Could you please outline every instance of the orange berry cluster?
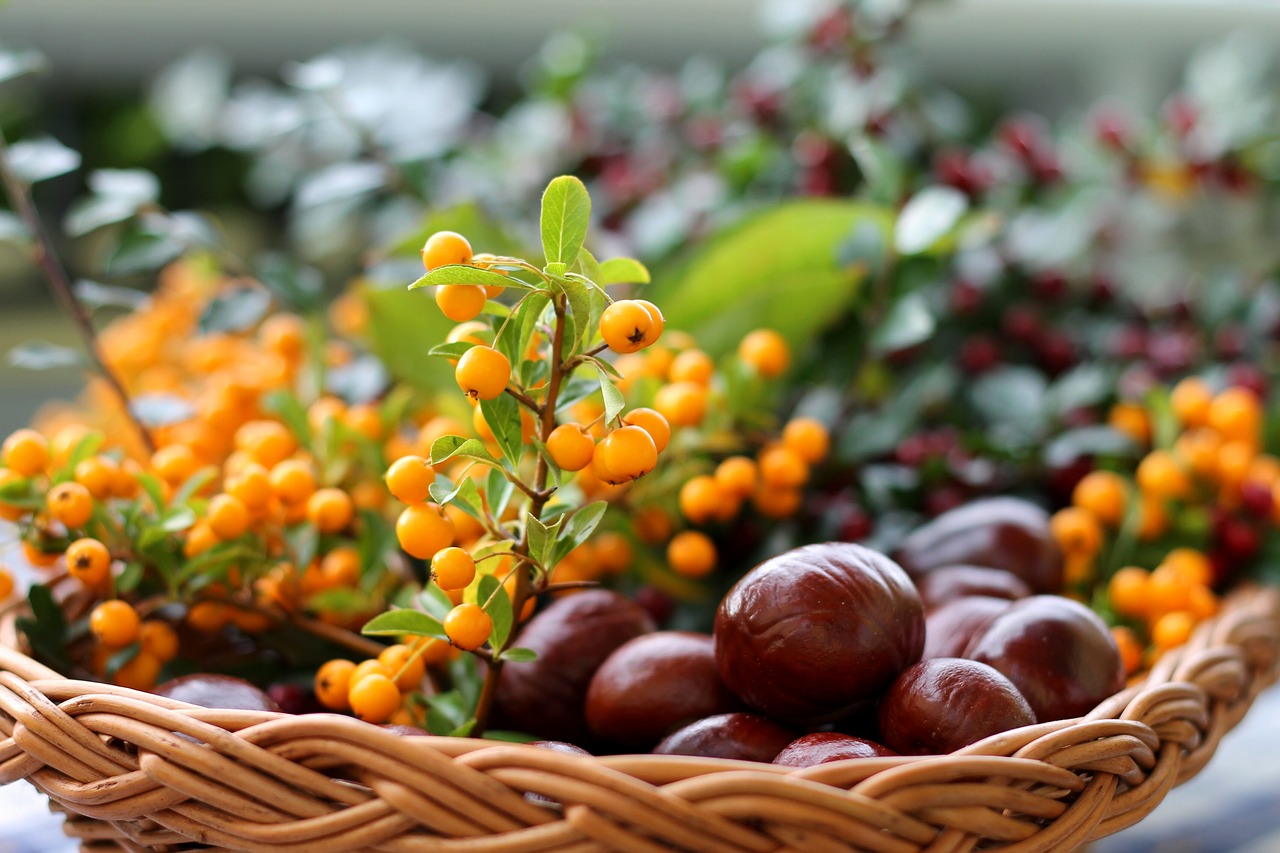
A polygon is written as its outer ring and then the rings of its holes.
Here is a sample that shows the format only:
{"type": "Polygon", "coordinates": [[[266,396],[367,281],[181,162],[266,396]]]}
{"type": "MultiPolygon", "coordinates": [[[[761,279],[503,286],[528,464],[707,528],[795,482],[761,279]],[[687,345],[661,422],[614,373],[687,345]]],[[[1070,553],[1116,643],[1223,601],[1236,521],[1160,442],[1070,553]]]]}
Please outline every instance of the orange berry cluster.
{"type": "Polygon", "coordinates": [[[410,696],[420,689],[428,666],[446,659],[450,646],[439,640],[428,638],[416,638],[410,642],[388,646],[374,658],[357,663],[347,659],[332,659],[318,668],[314,681],[314,692],[319,702],[326,708],[336,711],[349,711],[362,720],[374,723],[391,722],[406,725],[417,725],[421,722],[414,714],[410,696]]]}

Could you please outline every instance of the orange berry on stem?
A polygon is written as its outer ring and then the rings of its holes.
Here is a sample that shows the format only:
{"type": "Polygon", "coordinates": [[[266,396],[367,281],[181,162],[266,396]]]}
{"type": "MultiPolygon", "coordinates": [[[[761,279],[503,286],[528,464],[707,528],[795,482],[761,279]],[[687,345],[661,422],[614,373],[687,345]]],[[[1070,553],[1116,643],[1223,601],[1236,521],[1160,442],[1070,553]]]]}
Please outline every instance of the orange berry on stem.
{"type": "Polygon", "coordinates": [[[638,426],[627,425],[612,431],[596,447],[593,458],[599,457],[601,466],[608,474],[601,478],[612,485],[619,485],[637,479],[653,470],[657,462],[657,450],[653,439],[647,431],[638,426]]]}
{"type": "Polygon", "coordinates": [[[30,477],[42,472],[50,461],[50,448],[47,439],[40,433],[31,429],[19,429],[8,436],[3,443],[2,450],[5,467],[23,477],[30,477]]]}
{"type": "Polygon", "coordinates": [[[273,493],[273,487],[268,469],[256,462],[248,462],[239,470],[225,478],[224,490],[241,501],[247,508],[256,513],[265,509],[273,493]]]}
{"type": "Polygon", "coordinates": [[[1147,496],[1168,499],[1180,499],[1187,496],[1191,489],[1191,482],[1176,457],[1167,450],[1153,450],[1139,462],[1135,475],[1138,486],[1147,496]]]}
{"type": "Polygon", "coordinates": [[[69,573],[87,586],[97,586],[107,579],[110,570],[111,556],[106,546],[98,540],[90,538],[85,538],[74,541],[67,549],[66,558],[69,573]]]}
{"type": "Polygon", "coordinates": [[[1149,574],[1144,568],[1129,566],[1116,571],[1107,583],[1108,596],[1111,606],[1118,614],[1136,618],[1145,617],[1149,609],[1148,590],[1149,574]]]}
{"type": "Polygon", "coordinates": [[[327,662],[318,669],[314,683],[314,691],[318,701],[326,708],[337,711],[349,710],[350,706],[348,697],[351,678],[356,666],[351,660],[335,659],[327,662]]]}
{"type": "Polygon", "coordinates": [[[340,488],[326,488],[315,491],[306,501],[306,518],[322,533],[337,533],[350,525],[354,518],[354,505],[349,495],[340,488]]]}
{"type": "Polygon", "coordinates": [[[1141,666],[1144,648],[1131,628],[1123,626],[1117,626],[1110,629],[1112,636],[1116,643],[1126,675],[1133,675],[1141,666]]]}
{"type": "Polygon", "coordinates": [[[454,607],[446,617],[443,623],[445,632],[452,644],[464,650],[473,650],[480,647],[488,640],[492,630],[492,619],[479,605],[463,603],[454,607]]]}
{"type": "Polygon", "coordinates": [[[0,566],[0,602],[6,601],[13,593],[15,586],[12,575],[4,568],[0,566]]]}
{"type": "Polygon", "coordinates": [[[359,551],[352,546],[340,546],[329,551],[320,561],[319,568],[324,588],[352,588],[358,585],[362,570],[362,563],[359,551]]]}
{"type": "Polygon", "coordinates": [[[388,647],[378,655],[378,660],[392,672],[392,679],[399,691],[411,691],[418,688],[425,674],[425,663],[420,655],[415,653],[414,648],[404,644],[397,644],[388,647]]]}
{"type": "Polygon", "coordinates": [[[425,501],[430,495],[430,486],[434,483],[436,475],[428,460],[420,456],[410,455],[396,460],[388,469],[385,478],[388,490],[399,500],[409,504],[425,501]]]}
{"type": "Polygon", "coordinates": [[[722,515],[724,505],[733,501],[713,476],[707,475],[698,475],[685,482],[679,492],[679,504],[681,512],[687,519],[695,524],[703,524],[722,515]]]}
{"type": "Polygon", "coordinates": [[[431,558],[431,573],[437,585],[443,590],[454,590],[466,588],[474,579],[476,574],[476,564],[474,558],[466,551],[457,547],[444,547],[431,558]]]}
{"type": "Polygon", "coordinates": [[[140,620],[137,613],[131,605],[122,600],[110,600],[101,603],[94,608],[90,615],[90,630],[98,641],[105,645],[118,648],[126,646],[135,641],[139,636],[140,620]]]}
{"type": "Polygon", "coordinates": [[[674,572],[685,577],[700,578],[711,572],[715,567],[717,559],[717,551],[710,537],[699,531],[688,530],[677,534],[668,545],[666,553],[667,563],[674,572]]]}
{"type": "Polygon", "coordinates": [[[487,296],[484,288],[476,285],[441,285],[436,287],[434,296],[436,304],[447,318],[456,322],[470,321],[481,314],[487,301],[487,296]]]}
{"type": "Polygon", "coordinates": [[[595,443],[589,434],[577,423],[566,423],[558,426],[551,432],[546,443],[549,454],[558,467],[567,471],[579,471],[591,464],[595,448],[595,443]]]}
{"type": "Polygon", "coordinates": [[[1151,438],[1151,424],[1149,415],[1144,408],[1136,404],[1128,403],[1117,403],[1112,408],[1108,417],[1108,422],[1110,426],[1130,438],[1141,446],[1149,445],[1151,438]]]}
{"type": "Polygon", "coordinates": [[[492,400],[501,395],[505,389],[510,378],[511,365],[507,357],[497,350],[486,346],[475,346],[462,355],[455,370],[455,379],[457,383],[468,396],[476,400],[492,400]]]}
{"type": "Polygon", "coordinates": [[[701,423],[705,416],[707,408],[708,392],[705,386],[687,382],[678,382],[663,386],[656,392],[654,400],[654,409],[662,415],[672,427],[695,426],[701,423]]]}
{"type": "Polygon", "coordinates": [[[745,456],[733,456],[725,459],[715,469],[714,478],[726,492],[741,499],[749,498],[756,488],[758,477],[758,470],[755,461],[745,456]]]}
{"type": "Polygon", "coordinates": [[[142,650],[153,655],[162,662],[167,662],[175,658],[179,652],[180,644],[179,636],[172,626],[162,621],[152,619],[144,621],[140,626],[138,637],[142,650]]]}
{"type": "Polygon", "coordinates": [[[785,425],[782,436],[782,443],[796,452],[810,465],[823,461],[829,451],[830,439],[828,430],[821,422],[811,418],[794,418],[785,425]]]}
{"type": "Polygon", "coordinates": [[[671,428],[667,418],[661,413],[651,408],[637,408],[623,415],[622,420],[624,424],[640,427],[648,433],[653,441],[657,452],[662,453],[668,445],[671,437],[671,428]]]}
{"type": "Polygon", "coordinates": [[[117,670],[113,677],[114,683],[119,686],[137,690],[149,690],[155,686],[159,677],[163,665],[161,661],[153,655],[145,651],[139,651],[132,659],[117,670]]]}
{"type": "Polygon", "coordinates": [[[1123,520],[1128,500],[1128,483],[1119,475],[1111,471],[1095,470],[1086,475],[1077,484],[1072,494],[1072,501],[1075,506],[1090,512],[1103,524],[1117,528],[1123,520]]]}
{"type": "Polygon", "coordinates": [[[662,321],[660,312],[656,317],[641,300],[618,300],[606,307],[599,322],[599,331],[606,345],[616,353],[631,353],[639,351],[655,342],[662,331],[662,321]]]}
{"type": "Polygon", "coordinates": [[[738,358],[758,374],[766,378],[774,378],[784,373],[790,363],[790,349],[782,335],[771,329],[757,329],[747,334],[740,343],[738,349],[738,358]]]}
{"type": "Polygon", "coordinates": [[[317,480],[310,464],[298,459],[286,459],[276,464],[270,471],[269,478],[271,490],[280,501],[287,504],[298,504],[304,502],[317,490],[317,480]]]}
{"type": "Polygon", "coordinates": [[[52,518],[70,529],[80,528],[89,522],[92,516],[94,502],[92,496],[86,487],[76,481],[59,483],[46,494],[46,505],[52,518]]]}
{"type": "Polygon", "coordinates": [[[1212,564],[1207,555],[1200,551],[1192,548],[1183,547],[1174,549],[1168,553],[1160,564],[1169,567],[1191,584],[1210,584],[1213,579],[1213,571],[1212,564]]]}
{"type": "Polygon", "coordinates": [[[206,520],[212,532],[220,539],[224,541],[237,538],[247,531],[250,521],[250,513],[244,503],[232,495],[223,493],[211,499],[206,510],[206,520]]]}
{"type": "Polygon", "coordinates": [[[1253,392],[1241,387],[1231,387],[1217,394],[1209,405],[1206,420],[1207,425],[1227,439],[1247,442],[1256,445],[1260,438],[1263,415],[1261,403],[1253,392]]]}
{"type": "Polygon", "coordinates": [[[375,673],[353,681],[349,687],[348,700],[353,714],[363,721],[373,723],[383,723],[390,719],[400,707],[402,696],[399,688],[391,678],[385,675],[375,673]]]}
{"type": "Polygon", "coordinates": [[[396,535],[403,550],[414,557],[426,560],[431,559],[438,551],[451,545],[454,535],[454,527],[452,522],[442,514],[436,505],[428,503],[411,504],[401,512],[396,523],[396,535]]]}
{"type": "Polygon", "coordinates": [[[801,455],[790,447],[783,445],[776,445],[765,449],[761,452],[758,460],[760,479],[765,486],[786,489],[795,489],[805,484],[809,477],[809,467],[801,455]]]}
{"type": "Polygon", "coordinates": [[[1206,423],[1213,396],[1211,389],[1205,381],[1197,377],[1187,377],[1175,385],[1170,394],[1170,404],[1176,418],[1185,428],[1194,428],[1202,426],[1206,423]]]}
{"type": "Polygon", "coordinates": [[[184,444],[173,444],[159,448],[152,456],[150,462],[151,468],[161,479],[174,486],[180,485],[192,476],[199,467],[199,463],[190,447],[184,444]]]}
{"type": "Polygon", "coordinates": [[[803,495],[799,488],[786,488],[772,487],[762,484],[753,495],[752,502],[757,512],[768,518],[779,519],[787,518],[795,514],[801,507],[803,500],[803,495]]]}
{"type": "Polygon", "coordinates": [[[673,382],[691,382],[702,385],[709,384],[714,374],[714,363],[708,354],[698,349],[691,349],[683,352],[673,358],[667,372],[669,380],[673,382]]]}
{"type": "Polygon", "coordinates": [[[1102,546],[1102,532],[1097,519],[1091,513],[1076,507],[1069,507],[1055,513],[1050,520],[1051,533],[1066,556],[1095,556],[1102,546]]]}
{"type": "Polygon", "coordinates": [[[1189,639],[1197,621],[1190,612],[1183,610],[1176,610],[1162,615],[1153,624],[1151,628],[1151,636],[1153,644],[1162,651],[1167,651],[1182,645],[1189,639]]]}
{"type": "Polygon", "coordinates": [[[453,231],[441,231],[432,234],[426,241],[421,251],[424,268],[429,271],[448,265],[467,264],[471,262],[473,255],[471,246],[465,237],[453,231]]]}
{"type": "Polygon", "coordinates": [[[111,496],[117,474],[118,464],[109,457],[95,456],[80,461],[75,467],[73,475],[75,481],[85,486],[96,500],[103,500],[111,496]]]}

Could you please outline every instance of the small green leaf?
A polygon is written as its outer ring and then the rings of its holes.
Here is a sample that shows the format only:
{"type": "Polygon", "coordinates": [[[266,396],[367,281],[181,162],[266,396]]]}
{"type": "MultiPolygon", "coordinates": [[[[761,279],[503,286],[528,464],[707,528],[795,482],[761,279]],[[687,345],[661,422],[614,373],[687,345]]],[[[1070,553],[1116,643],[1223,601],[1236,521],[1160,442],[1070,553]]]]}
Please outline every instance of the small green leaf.
{"type": "Polygon", "coordinates": [[[514,484],[500,471],[492,468],[487,475],[485,491],[490,511],[495,518],[501,518],[515,490],[514,484]]]}
{"type": "Polygon", "coordinates": [[[429,584],[418,597],[418,602],[428,614],[441,621],[450,613],[454,605],[446,593],[434,584],[429,584]]]}
{"type": "Polygon", "coordinates": [[[461,691],[457,689],[432,696],[428,701],[427,727],[434,735],[450,735],[460,727],[466,724],[469,716],[468,705],[461,691]]]}
{"type": "Polygon", "coordinates": [[[547,264],[543,271],[549,276],[558,278],[564,276],[568,271],[568,265],[561,262],[553,262],[547,264]]]}
{"type": "Polygon", "coordinates": [[[578,258],[573,267],[579,274],[591,282],[598,285],[602,277],[601,266],[593,254],[584,247],[580,250],[578,258]]]}
{"type": "Polygon", "coordinates": [[[509,638],[514,619],[511,601],[501,581],[495,575],[485,575],[480,578],[478,587],[477,598],[492,620],[492,629],[489,642],[494,651],[501,651],[509,638]]]}
{"type": "Polygon", "coordinates": [[[30,615],[19,618],[16,624],[38,657],[63,672],[69,671],[70,663],[66,650],[66,638],[67,624],[64,614],[48,588],[42,584],[31,584],[28,593],[28,607],[30,615]]]}
{"type": "Polygon", "coordinates": [[[19,141],[9,146],[8,156],[10,168],[18,180],[26,184],[33,184],[71,172],[78,168],[81,162],[80,154],[64,145],[51,137],[19,141]]]}
{"type": "Polygon", "coordinates": [[[271,392],[263,398],[262,405],[264,411],[277,416],[290,430],[302,446],[309,446],[312,441],[312,431],[306,408],[296,394],[290,390],[281,388],[271,392]]]}
{"type": "Polygon", "coordinates": [[[578,343],[583,336],[591,334],[590,321],[593,309],[592,288],[578,279],[567,279],[558,282],[558,289],[565,294],[568,304],[567,318],[568,323],[564,340],[570,345],[566,348],[571,351],[576,351],[578,343]]]}
{"type": "Polygon", "coordinates": [[[640,262],[634,259],[626,257],[608,259],[600,264],[598,277],[592,277],[597,283],[603,286],[628,283],[647,284],[651,281],[649,270],[640,262]]]}
{"type": "Polygon", "coordinates": [[[194,473],[180,486],[171,499],[170,504],[174,506],[183,506],[205,485],[217,477],[219,472],[215,466],[206,466],[199,469],[194,473]]]}
{"type": "Polygon", "coordinates": [[[125,566],[122,572],[115,580],[115,586],[118,593],[127,593],[133,591],[142,579],[144,572],[144,565],[138,561],[130,561],[125,566]]]}
{"type": "Polygon", "coordinates": [[[605,407],[605,422],[610,423],[621,413],[626,403],[625,399],[622,394],[613,383],[609,376],[604,370],[597,366],[600,387],[605,407]]]}
{"type": "Polygon", "coordinates": [[[158,478],[153,474],[144,471],[139,473],[137,477],[139,484],[150,499],[154,508],[158,512],[162,511],[166,505],[163,486],[158,478]]]}
{"type": "Polygon", "coordinates": [[[265,288],[247,285],[230,288],[217,295],[206,304],[199,319],[198,330],[203,335],[218,332],[241,333],[253,328],[264,318],[271,307],[272,296],[265,288]]]}
{"type": "Polygon", "coordinates": [[[449,732],[447,736],[454,737],[468,737],[476,726],[477,722],[476,718],[472,717],[449,732]]]}
{"type": "Polygon", "coordinates": [[[899,215],[894,232],[894,246],[900,254],[911,255],[923,252],[932,247],[955,228],[968,208],[968,201],[965,195],[955,188],[943,186],[928,186],[916,193],[906,204],[899,215]]]}
{"type": "Polygon", "coordinates": [[[309,566],[316,556],[319,546],[319,534],[315,525],[303,523],[294,525],[286,529],[284,535],[287,550],[294,565],[301,567],[309,566]]]}
{"type": "MultiPolygon", "coordinates": [[[[501,660],[517,663],[528,663],[537,660],[538,655],[534,650],[520,647],[514,647],[509,649],[505,649],[500,655],[501,660]]],[[[490,736],[497,737],[499,733],[495,732],[490,732],[485,735],[490,736]]]]}
{"type": "Polygon", "coordinates": [[[562,526],[562,531],[555,544],[549,563],[546,567],[549,572],[569,553],[586,541],[595,530],[607,511],[609,504],[605,501],[597,501],[583,507],[572,514],[562,526]]]}
{"type": "Polygon", "coordinates": [[[552,180],[543,194],[540,227],[544,253],[547,263],[559,262],[569,266],[575,263],[586,236],[590,219],[591,201],[585,186],[577,177],[561,176],[552,180]]]}
{"type": "Polygon", "coordinates": [[[74,292],[78,299],[92,308],[109,307],[136,310],[147,304],[150,298],[147,293],[133,288],[106,285],[86,279],[78,279],[74,286],[74,292]]]}
{"type": "Polygon", "coordinates": [[[487,269],[468,265],[447,265],[435,269],[427,273],[409,285],[408,290],[414,290],[422,287],[438,285],[467,285],[511,287],[521,289],[532,289],[529,284],[517,278],[487,269]]]}
{"type": "Polygon", "coordinates": [[[439,344],[428,350],[427,355],[444,357],[455,360],[459,359],[463,354],[476,345],[472,342],[462,341],[449,343],[439,344]]]}
{"type": "Polygon", "coordinates": [[[140,642],[135,642],[108,656],[103,672],[107,677],[111,677],[135,658],[141,650],[140,642]]]}
{"type": "Polygon", "coordinates": [[[526,511],[525,516],[529,556],[544,568],[551,549],[554,545],[556,535],[560,523],[559,519],[549,527],[531,514],[526,511]]]}
{"type": "Polygon", "coordinates": [[[870,346],[874,353],[883,354],[902,350],[923,342],[932,336],[937,325],[923,293],[913,292],[902,297],[891,306],[884,319],[872,332],[870,346]]]}
{"type": "Polygon", "coordinates": [[[444,476],[438,476],[435,482],[430,485],[429,489],[432,499],[442,507],[451,504],[456,505],[467,514],[479,520],[483,520],[480,498],[474,480],[464,475],[455,486],[444,476]]]}
{"type": "Polygon", "coordinates": [[[399,609],[385,612],[376,616],[364,625],[360,633],[369,636],[389,636],[406,635],[431,637],[448,640],[442,622],[424,612],[411,609],[399,609]]]}
{"type": "Polygon", "coordinates": [[[518,466],[523,448],[523,438],[521,404],[508,394],[502,394],[491,400],[482,400],[479,404],[484,418],[494,435],[494,440],[512,466],[518,466]]]}
{"type": "Polygon", "coordinates": [[[446,435],[435,440],[432,445],[430,461],[432,465],[438,465],[456,456],[474,459],[485,464],[501,467],[501,463],[493,456],[479,439],[466,439],[460,436],[452,435],[446,435]]]}

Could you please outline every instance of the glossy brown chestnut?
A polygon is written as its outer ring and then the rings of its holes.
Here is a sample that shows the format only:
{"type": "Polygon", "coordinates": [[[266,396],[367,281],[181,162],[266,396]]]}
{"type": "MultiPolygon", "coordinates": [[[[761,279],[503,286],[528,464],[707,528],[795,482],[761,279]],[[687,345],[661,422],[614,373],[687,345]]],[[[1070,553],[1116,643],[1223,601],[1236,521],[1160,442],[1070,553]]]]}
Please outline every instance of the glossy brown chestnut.
{"type": "Polygon", "coordinates": [[[684,755],[771,762],[779,752],[795,739],[796,733],[763,716],[742,712],[717,715],[693,722],[672,733],[654,748],[654,754],[684,755]]]}
{"type": "Polygon", "coordinates": [[[987,596],[967,596],[949,602],[928,613],[925,619],[926,635],[922,659],[945,657],[962,657],[975,636],[984,631],[996,617],[1008,609],[1012,602],[1006,599],[987,596]]]}
{"type": "Polygon", "coordinates": [[[989,665],[957,658],[937,658],[922,661],[905,670],[889,688],[880,706],[879,717],[880,732],[887,745],[903,754],[918,755],[949,753],[989,736],[1037,722],[1032,709],[1010,680],[989,665]]]}
{"type": "Polygon", "coordinates": [[[1026,582],[1007,570],[965,565],[944,566],[933,570],[916,579],[916,585],[927,614],[934,609],[952,600],[967,596],[984,596],[1014,600],[1029,597],[1032,593],[1026,582]]]}
{"type": "Polygon", "coordinates": [[[1040,723],[1083,715],[1124,686],[1124,673],[1118,648],[1107,627],[1098,615],[1082,604],[1060,596],[1040,595],[1014,602],[971,641],[963,656],[990,665],[1008,677],[1027,700],[1040,723]]]}
{"type": "Polygon", "coordinates": [[[1062,555],[1050,532],[1048,514],[1038,506],[1017,498],[999,497],[977,500],[943,513],[908,536],[893,556],[914,579],[934,569],[952,565],[973,565],[1007,570],[1025,581],[1034,593],[1056,593],[1062,589],[1063,567],[1062,555]]]}
{"type": "Polygon", "coordinates": [[[588,726],[595,736],[621,749],[647,751],[671,731],[691,721],[740,709],[741,702],[722,682],[716,665],[713,639],[710,635],[668,631],[648,634],[633,639],[615,650],[596,672],[588,688],[585,713],[588,726]]]}
{"type": "Polygon", "coordinates": [[[176,677],[157,686],[153,691],[158,695],[199,706],[216,709],[258,711],[280,711],[279,706],[263,691],[248,681],[228,675],[198,673],[176,677]]]}
{"type": "Polygon", "coordinates": [[[796,723],[815,723],[837,718],[877,695],[905,668],[919,659],[924,643],[923,607],[911,580],[892,560],[870,549],[851,543],[824,543],[797,548],[766,561],[747,573],[723,598],[715,620],[716,659],[723,682],[750,706],[776,719],[796,723]]]}
{"type": "Polygon", "coordinates": [[[613,591],[589,590],[557,600],[526,622],[514,644],[535,651],[539,657],[531,663],[505,663],[495,691],[495,715],[503,726],[551,740],[574,742],[586,732],[584,709],[587,688],[597,668],[619,645],[653,630],[652,620],[640,606],[613,591]]]}
{"type": "Polygon", "coordinates": [[[801,768],[836,761],[854,758],[890,757],[899,754],[880,743],[836,732],[817,732],[800,737],[788,744],[773,760],[773,764],[801,768]]]}

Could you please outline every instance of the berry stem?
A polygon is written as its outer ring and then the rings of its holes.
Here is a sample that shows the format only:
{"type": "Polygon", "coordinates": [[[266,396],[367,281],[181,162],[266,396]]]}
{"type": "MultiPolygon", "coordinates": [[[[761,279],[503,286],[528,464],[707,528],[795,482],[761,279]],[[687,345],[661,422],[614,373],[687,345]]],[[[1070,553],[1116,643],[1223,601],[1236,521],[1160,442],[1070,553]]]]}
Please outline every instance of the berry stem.
{"type": "Polygon", "coordinates": [[[148,452],[154,452],[155,446],[149,431],[138,419],[131,406],[129,397],[119,378],[107,364],[99,347],[95,329],[87,311],[76,296],[65,271],[33,202],[29,189],[12,170],[7,143],[0,132],[0,179],[4,184],[8,196],[33,238],[35,258],[49,286],[63,309],[72,319],[96,368],[119,398],[127,417],[135,428],[148,452]]]}

